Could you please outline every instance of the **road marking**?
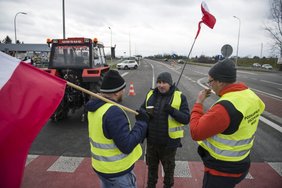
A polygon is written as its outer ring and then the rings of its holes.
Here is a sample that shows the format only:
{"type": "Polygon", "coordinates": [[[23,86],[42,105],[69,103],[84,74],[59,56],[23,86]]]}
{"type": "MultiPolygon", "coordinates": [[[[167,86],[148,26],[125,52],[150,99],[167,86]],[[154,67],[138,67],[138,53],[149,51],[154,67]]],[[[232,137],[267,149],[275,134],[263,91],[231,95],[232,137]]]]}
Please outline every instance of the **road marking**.
{"type": "Polygon", "coordinates": [[[255,179],[253,177],[249,172],[245,178],[246,179],[255,179]]]}
{"type": "Polygon", "coordinates": [[[71,173],[75,171],[80,164],[84,158],[82,157],[70,157],[60,156],[51,167],[48,168],[47,171],[65,172],[71,173]]]}
{"type": "Polygon", "coordinates": [[[252,88],[250,88],[250,89],[261,93],[272,97],[276,98],[280,100],[282,100],[282,97],[272,94],[262,91],[252,88]]]}
{"type": "MultiPolygon", "coordinates": [[[[174,172],[174,177],[188,178],[192,178],[192,177],[188,163],[188,161],[175,161],[176,164],[174,172]]],[[[164,177],[164,171],[162,166],[162,177],[164,177]]]]}
{"type": "MultiPolygon", "coordinates": [[[[155,61],[153,61],[161,65],[165,66],[172,71],[180,75],[180,72],[179,72],[173,68],[172,68],[169,66],[165,64],[155,61]]],[[[187,79],[192,82],[196,82],[196,81],[189,77],[184,75],[185,74],[181,75],[187,79]]]]}
{"type": "Polygon", "coordinates": [[[120,76],[124,77],[125,76],[130,72],[125,72],[120,76]]]}
{"type": "Polygon", "coordinates": [[[269,165],[281,176],[282,176],[282,163],[280,162],[268,162],[269,165]]]}
{"type": "Polygon", "coordinates": [[[35,159],[40,155],[28,155],[25,166],[26,166],[31,163],[34,159],[35,159]]]}
{"type": "Polygon", "coordinates": [[[208,74],[204,73],[198,71],[192,70],[194,72],[202,75],[206,75],[208,74]]]}
{"type": "Polygon", "coordinates": [[[272,84],[276,84],[282,86],[282,84],[278,83],[265,80],[259,80],[262,82],[271,83],[272,84]]]}
{"type": "Polygon", "coordinates": [[[282,127],[271,121],[267,119],[262,116],[260,116],[260,120],[270,126],[275,129],[281,133],[282,133],[282,127]]]}
{"type": "Polygon", "coordinates": [[[249,72],[243,71],[236,70],[238,71],[236,72],[242,73],[254,75],[256,75],[256,73],[249,72]]]}
{"type": "Polygon", "coordinates": [[[153,72],[152,79],[152,88],[155,88],[155,78],[154,67],[150,62],[149,64],[151,65],[152,69],[152,74],[153,72]]]}
{"type": "MultiPolygon", "coordinates": [[[[47,170],[47,171],[51,171],[65,173],[74,173],[84,159],[89,159],[89,157],[72,157],[60,156],[47,170]]],[[[189,165],[189,161],[175,161],[176,164],[174,173],[174,177],[185,178],[193,178],[192,175],[189,165]]],[[[282,174],[282,162],[267,162],[263,164],[268,164],[272,169],[280,175],[281,178],[282,174]]],[[[39,157],[40,160],[40,155],[28,155],[27,158],[26,166],[32,162],[35,159],[39,157]]],[[[257,179],[257,177],[253,177],[249,172],[245,178],[246,179],[257,179]]],[[[164,177],[164,173],[162,165],[161,167],[161,172],[162,177],[164,177]]],[[[197,165],[202,164],[202,162],[198,162],[197,165]]],[[[256,168],[254,164],[252,168],[256,168]]],[[[45,160],[43,159],[41,158],[41,160],[45,160]]]]}

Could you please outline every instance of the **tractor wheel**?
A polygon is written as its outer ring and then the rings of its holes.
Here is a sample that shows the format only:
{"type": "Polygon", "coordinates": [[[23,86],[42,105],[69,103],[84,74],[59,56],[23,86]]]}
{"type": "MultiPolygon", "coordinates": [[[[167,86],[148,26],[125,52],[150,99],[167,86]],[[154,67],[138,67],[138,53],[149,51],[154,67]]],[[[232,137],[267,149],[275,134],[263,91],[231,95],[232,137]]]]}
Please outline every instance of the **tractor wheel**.
{"type": "Polygon", "coordinates": [[[101,87],[104,76],[105,73],[101,73],[100,79],[96,82],[92,83],[90,83],[90,91],[94,92],[95,93],[101,92],[100,91],[100,87],[101,87]]]}
{"type": "Polygon", "coordinates": [[[51,115],[51,120],[55,122],[56,122],[63,119],[67,117],[69,110],[69,109],[66,104],[64,100],[65,99],[63,99],[52,116],[51,115]]]}

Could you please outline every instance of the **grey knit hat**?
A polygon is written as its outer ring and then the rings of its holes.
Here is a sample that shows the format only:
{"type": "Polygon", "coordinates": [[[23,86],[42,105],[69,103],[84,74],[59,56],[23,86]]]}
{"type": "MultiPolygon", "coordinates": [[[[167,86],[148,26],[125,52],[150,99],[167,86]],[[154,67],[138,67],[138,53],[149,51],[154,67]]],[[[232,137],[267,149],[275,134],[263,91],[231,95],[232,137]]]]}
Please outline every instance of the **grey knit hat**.
{"type": "Polygon", "coordinates": [[[126,83],[124,79],[120,75],[118,71],[114,70],[109,70],[105,75],[103,79],[102,84],[100,90],[100,92],[105,93],[114,93],[119,91],[125,88],[126,87],[126,83]]]}
{"type": "Polygon", "coordinates": [[[236,81],[236,70],[235,65],[233,61],[229,59],[225,59],[222,61],[220,61],[215,64],[209,71],[209,75],[215,80],[217,80],[221,82],[230,83],[232,83],[236,81]]]}
{"type": "Polygon", "coordinates": [[[157,82],[160,81],[162,81],[168,83],[170,85],[174,84],[173,83],[171,75],[169,72],[163,72],[159,74],[157,78],[157,82]]]}

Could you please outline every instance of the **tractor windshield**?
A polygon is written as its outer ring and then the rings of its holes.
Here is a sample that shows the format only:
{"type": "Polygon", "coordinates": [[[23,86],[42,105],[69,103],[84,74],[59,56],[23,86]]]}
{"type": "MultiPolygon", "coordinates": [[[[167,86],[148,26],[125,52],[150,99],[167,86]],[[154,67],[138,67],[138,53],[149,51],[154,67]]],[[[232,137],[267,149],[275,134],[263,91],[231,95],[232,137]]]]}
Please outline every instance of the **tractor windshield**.
{"type": "Polygon", "coordinates": [[[53,45],[53,46],[51,53],[49,69],[50,68],[89,68],[91,67],[90,62],[90,47],[86,45],[63,45],[57,44],[59,45],[53,45]]]}

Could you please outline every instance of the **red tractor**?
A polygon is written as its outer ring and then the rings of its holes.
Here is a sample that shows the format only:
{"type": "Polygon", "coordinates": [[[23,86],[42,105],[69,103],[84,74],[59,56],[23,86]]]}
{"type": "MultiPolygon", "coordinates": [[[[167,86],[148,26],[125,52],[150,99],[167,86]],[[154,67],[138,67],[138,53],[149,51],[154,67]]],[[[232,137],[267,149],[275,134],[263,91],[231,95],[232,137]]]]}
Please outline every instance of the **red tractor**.
{"type": "MultiPolygon", "coordinates": [[[[48,69],[45,69],[45,71],[53,75],[57,76],[70,82],[93,92],[99,92],[102,81],[104,74],[109,70],[109,66],[106,63],[105,57],[104,48],[103,44],[99,43],[96,38],[94,40],[87,38],[68,38],[66,39],[54,39],[52,40],[48,39],[47,43],[51,46],[50,59],[48,69]]],[[[77,109],[79,109],[84,106],[90,98],[90,96],[67,85],[64,97],[61,102],[57,109],[52,116],[52,120],[56,121],[65,118],[68,114],[70,110],[73,114],[77,109]]],[[[82,117],[82,121],[84,121],[86,114],[85,110],[83,110],[82,117]]]]}

